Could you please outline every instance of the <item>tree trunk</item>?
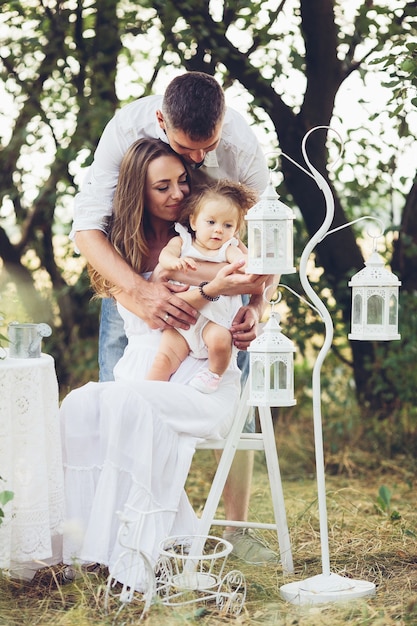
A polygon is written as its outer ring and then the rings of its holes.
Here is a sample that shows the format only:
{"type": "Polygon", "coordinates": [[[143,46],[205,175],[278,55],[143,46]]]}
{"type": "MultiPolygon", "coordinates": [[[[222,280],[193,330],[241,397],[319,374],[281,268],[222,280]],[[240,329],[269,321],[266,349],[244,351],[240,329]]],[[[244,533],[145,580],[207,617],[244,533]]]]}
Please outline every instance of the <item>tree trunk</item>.
{"type": "Polygon", "coordinates": [[[398,237],[394,242],[394,249],[392,259],[392,268],[393,272],[401,276],[402,286],[402,291],[412,293],[416,291],[417,287],[417,256],[416,252],[417,248],[417,177],[416,177],[408,195],[402,214],[402,218],[400,227],[398,237]]]}

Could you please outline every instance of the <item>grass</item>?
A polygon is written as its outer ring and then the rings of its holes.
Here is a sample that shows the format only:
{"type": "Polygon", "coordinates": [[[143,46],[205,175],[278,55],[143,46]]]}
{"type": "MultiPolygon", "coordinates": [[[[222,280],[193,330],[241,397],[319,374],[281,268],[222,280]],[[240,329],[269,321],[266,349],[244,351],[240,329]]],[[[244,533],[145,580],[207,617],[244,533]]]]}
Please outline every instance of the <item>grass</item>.
{"type": "MultiPolygon", "coordinates": [[[[405,457],[390,458],[374,447],[372,438],[365,434],[360,416],[343,382],[337,388],[337,402],[333,399],[328,403],[333,415],[324,419],[328,525],[331,571],[347,577],[373,582],[377,589],[375,597],[343,603],[308,606],[298,606],[287,603],[280,597],[280,586],[294,580],[299,581],[322,572],[310,398],[280,413],[275,419],[277,442],[295,569],[294,575],[283,575],[281,567],[251,566],[229,557],[225,570],[240,569],[246,577],[247,597],[240,616],[231,617],[201,603],[172,609],[159,603],[153,605],[144,623],[148,626],[218,626],[223,624],[275,626],[338,626],[346,623],[363,626],[405,626],[417,624],[417,507],[413,489],[416,473],[416,460],[405,457]]],[[[137,600],[117,614],[120,604],[112,599],[109,612],[104,607],[106,576],[104,571],[83,576],[71,584],[60,586],[57,579],[59,567],[41,569],[31,584],[22,584],[0,575],[0,626],[127,626],[139,624],[143,603],[137,600]]],[[[196,511],[203,505],[216,466],[212,452],[200,450],[196,453],[187,484],[187,491],[196,511]]],[[[271,522],[272,512],[265,462],[262,453],[257,453],[252,488],[250,518],[271,522]]],[[[265,530],[261,535],[273,549],[278,550],[276,533],[265,530]]],[[[335,390],[337,382],[333,373],[330,387],[335,390]]],[[[214,526],[212,535],[222,531],[214,526]]]]}
{"type": "MultiPolygon", "coordinates": [[[[301,580],[322,572],[315,476],[297,470],[298,459],[281,462],[285,499],[296,573],[285,577],[280,567],[250,566],[229,557],[225,570],[238,569],[244,573],[247,584],[247,599],[239,617],[231,617],[201,603],[173,609],[159,604],[153,605],[145,623],[149,626],[219,625],[224,624],[293,626],[337,626],[345,623],[372,626],[408,625],[417,624],[417,511],[412,489],[413,467],[405,462],[382,462],[377,469],[367,469],[367,458],[364,454],[361,459],[349,460],[349,472],[326,476],[329,539],[331,571],[342,575],[375,583],[377,591],[374,597],[347,603],[307,606],[298,606],[287,603],[280,596],[280,586],[293,580],[301,580]]],[[[138,624],[143,604],[137,601],[126,607],[117,615],[118,602],[112,600],[109,613],[104,610],[105,572],[85,575],[74,583],[62,586],[56,583],[57,567],[41,569],[32,584],[22,584],[3,577],[0,581],[0,626],[109,626],[138,624]]],[[[187,486],[188,492],[195,506],[199,506],[215,466],[210,452],[198,451],[187,486]]],[[[251,515],[265,521],[271,518],[269,488],[263,459],[260,454],[256,461],[251,502],[251,515]]],[[[271,531],[264,531],[263,538],[277,550],[276,535],[271,531]]]]}

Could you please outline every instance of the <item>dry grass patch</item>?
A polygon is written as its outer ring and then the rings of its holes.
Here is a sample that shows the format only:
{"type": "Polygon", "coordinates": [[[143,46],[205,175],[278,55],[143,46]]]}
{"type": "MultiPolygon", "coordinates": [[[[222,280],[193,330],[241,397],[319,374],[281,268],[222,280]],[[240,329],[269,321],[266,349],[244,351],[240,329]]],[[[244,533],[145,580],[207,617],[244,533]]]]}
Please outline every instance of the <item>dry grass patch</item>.
{"type": "MultiPolygon", "coordinates": [[[[149,626],[193,625],[214,626],[222,624],[296,626],[338,626],[346,623],[371,626],[412,625],[417,624],[417,509],[411,481],[412,471],[402,463],[398,466],[391,462],[363,474],[326,476],[331,571],[345,576],[374,582],[377,588],[375,597],[349,603],[314,606],[297,606],[286,603],[280,596],[280,587],[289,581],[302,579],[322,572],[316,486],[314,476],[297,480],[294,464],[281,463],[288,520],[292,542],[295,571],[293,576],[284,576],[280,567],[254,567],[230,558],[225,566],[227,570],[238,568],[245,574],[248,588],[247,600],[241,615],[236,618],[221,615],[212,608],[195,605],[173,609],[158,604],[153,606],[145,623],[149,626]],[[384,484],[390,492],[389,508],[380,505],[379,491],[384,484]],[[291,480],[285,479],[291,471],[291,480]]],[[[142,608],[141,602],[127,606],[115,620],[118,606],[115,601],[110,612],[104,612],[105,572],[90,574],[65,587],[57,584],[59,568],[47,568],[38,573],[33,583],[24,585],[3,578],[0,582],[0,626],[105,626],[138,624],[142,608]]],[[[215,465],[211,452],[202,451],[197,454],[187,487],[193,503],[197,506],[204,500],[215,465]]],[[[251,505],[251,516],[267,522],[271,519],[269,488],[263,459],[260,454],[256,464],[251,505]]],[[[276,535],[269,530],[261,535],[273,548],[277,549],[276,535]]],[[[220,533],[220,528],[213,528],[213,534],[220,533]]],[[[358,458],[354,467],[361,468],[358,458]]],[[[367,466],[364,458],[361,467],[367,466]]]]}

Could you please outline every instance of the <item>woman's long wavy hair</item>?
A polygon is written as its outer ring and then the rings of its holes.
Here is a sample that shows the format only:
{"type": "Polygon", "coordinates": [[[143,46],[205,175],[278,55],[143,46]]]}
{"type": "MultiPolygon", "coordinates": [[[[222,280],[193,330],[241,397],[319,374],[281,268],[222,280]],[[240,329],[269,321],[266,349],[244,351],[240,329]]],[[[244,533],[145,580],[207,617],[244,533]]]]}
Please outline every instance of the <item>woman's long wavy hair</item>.
{"type": "MultiPolygon", "coordinates": [[[[163,156],[174,156],[181,160],[181,157],[172,150],[169,145],[158,139],[139,139],[131,145],[125,154],[121,163],[118,180],[113,201],[113,213],[108,222],[107,237],[124,260],[138,273],[143,272],[149,252],[146,235],[149,225],[149,218],[145,205],[146,177],[149,165],[154,160],[163,156]]],[[[92,267],[88,265],[88,271],[92,288],[96,296],[101,297],[114,296],[119,290],[92,267]]]]}

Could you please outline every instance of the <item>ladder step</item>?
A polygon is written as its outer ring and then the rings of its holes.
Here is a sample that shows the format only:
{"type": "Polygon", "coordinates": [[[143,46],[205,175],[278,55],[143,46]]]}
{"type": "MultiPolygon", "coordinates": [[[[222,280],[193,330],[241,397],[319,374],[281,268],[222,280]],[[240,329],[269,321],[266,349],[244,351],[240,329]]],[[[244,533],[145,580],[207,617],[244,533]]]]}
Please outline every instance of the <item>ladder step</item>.
{"type": "MultiPolygon", "coordinates": [[[[242,450],[264,450],[265,447],[262,433],[241,433],[240,437],[238,441],[235,446],[235,449],[242,450]]],[[[197,449],[223,449],[226,443],[226,440],[207,440],[197,445],[197,449]]]]}

